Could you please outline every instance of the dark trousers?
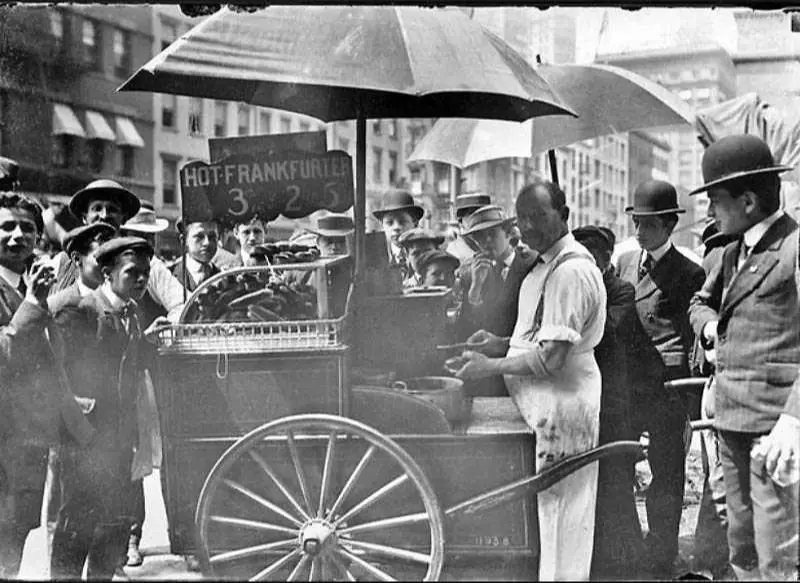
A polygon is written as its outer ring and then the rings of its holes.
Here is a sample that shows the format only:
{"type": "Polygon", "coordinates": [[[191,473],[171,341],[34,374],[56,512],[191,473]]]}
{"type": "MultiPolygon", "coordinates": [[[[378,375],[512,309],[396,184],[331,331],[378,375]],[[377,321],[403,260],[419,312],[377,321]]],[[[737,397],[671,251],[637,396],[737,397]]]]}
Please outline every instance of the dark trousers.
{"type": "Polygon", "coordinates": [[[137,544],[141,540],[143,523],[145,519],[145,504],[143,483],[143,479],[140,479],[132,483],[133,504],[134,514],[134,522],[131,527],[131,537],[135,537],[137,544]]]}
{"type": "Polygon", "coordinates": [[[728,540],[730,563],[736,569],[751,571],[758,569],[763,580],[796,580],[798,575],[798,483],[785,487],[780,487],[771,480],[761,464],[751,461],[750,453],[763,436],[753,434],[725,431],[720,431],[720,453],[727,496],[728,530],[728,540]]]}
{"type": "Polygon", "coordinates": [[[716,574],[722,573],[726,568],[728,561],[726,496],[723,472],[719,454],[719,440],[715,430],[703,430],[701,436],[701,452],[704,475],[703,489],[695,532],[695,570],[709,568],[716,574]]]}

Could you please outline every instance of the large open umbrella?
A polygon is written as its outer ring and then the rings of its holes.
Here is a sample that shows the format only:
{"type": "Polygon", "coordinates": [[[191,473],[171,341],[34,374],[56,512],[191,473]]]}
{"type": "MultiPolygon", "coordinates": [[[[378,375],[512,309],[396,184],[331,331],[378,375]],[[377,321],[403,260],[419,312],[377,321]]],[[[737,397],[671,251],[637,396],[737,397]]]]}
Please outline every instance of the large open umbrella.
{"type": "Polygon", "coordinates": [[[138,70],[119,90],[161,92],[244,102],[307,114],[326,121],[357,119],[355,229],[357,274],[363,264],[363,236],[365,225],[366,119],[376,117],[471,117],[522,120],[541,115],[575,115],[527,62],[504,42],[457,9],[375,6],[272,6],[247,15],[225,9],[208,18],[138,70]]]}

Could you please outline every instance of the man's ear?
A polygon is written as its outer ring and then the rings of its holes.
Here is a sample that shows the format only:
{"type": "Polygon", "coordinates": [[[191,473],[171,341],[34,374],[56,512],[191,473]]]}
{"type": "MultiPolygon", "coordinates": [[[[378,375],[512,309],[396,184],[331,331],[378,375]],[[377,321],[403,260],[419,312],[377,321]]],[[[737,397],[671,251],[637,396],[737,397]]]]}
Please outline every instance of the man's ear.
{"type": "Polygon", "coordinates": [[[102,275],[103,273],[104,280],[108,280],[113,270],[112,266],[105,265],[100,268],[102,275]]]}
{"type": "Polygon", "coordinates": [[[569,221],[568,220],[570,215],[570,209],[568,206],[564,206],[564,207],[561,214],[562,214],[562,219],[565,223],[569,221]]]}
{"type": "Polygon", "coordinates": [[[756,213],[760,208],[760,202],[758,196],[752,191],[747,189],[743,192],[742,197],[743,199],[745,212],[749,215],[756,213]]]}

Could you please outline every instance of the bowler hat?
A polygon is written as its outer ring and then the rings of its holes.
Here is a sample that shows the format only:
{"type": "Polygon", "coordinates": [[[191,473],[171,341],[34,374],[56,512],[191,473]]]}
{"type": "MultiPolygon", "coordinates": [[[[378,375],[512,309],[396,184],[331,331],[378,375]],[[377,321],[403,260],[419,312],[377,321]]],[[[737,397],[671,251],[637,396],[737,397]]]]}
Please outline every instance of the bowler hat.
{"type": "Polygon", "coordinates": [[[436,235],[429,231],[418,227],[405,232],[398,237],[398,242],[402,247],[416,241],[431,241],[437,246],[443,244],[444,240],[444,236],[436,235]]]}
{"type": "Polygon", "coordinates": [[[606,245],[607,250],[612,251],[614,247],[612,240],[613,232],[610,237],[609,234],[610,230],[605,229],[598,226],[588,225],[574,229],[572,233],[575,238],[579,242],[593,237],[598,239],[606,245]]]}
{"type": "Polygon", "coordinates": [[[424,214],[424,209],[416,204],[413,197],[409,192],[402,190],[390,190],[384,197],[381,207],[373,211],[372,215],[380,221],[384,214],[394,211],[403,210],[408,211],[418,222],[424,214]]]}
{"type": "Polygon", "coordinates": [[[481,194],[464,194],[456,197],[456,217],[460,219],[465,215],[470,213],[478,208],[491,204],[491,198],[489,195],[481,194]]]}
{"type": "Polygon", "coordinates": [[[114,181],[106,179],[100,179],[92,182],[74,195],[69,202],[69,210],[77,217],[82,217],[86,212],[91,201],[98,198],[107,198],[119,202],[126,221],[134,216],[139,210],[141,205],[137,196],[114,181]]]}
{"type": "Polygon", "coordinates": [[[704,153],[701,166],[705,183],[688,194],[693,195],[728,182],[750,176],[768,173],[776,173],[793,170],[792,166],[776,165],[770,148],[763,140],[756,136],[748,134],[743,134],[725,137],[711,144],[704,153]]]}
{"type": "Polygon", "coordinates": [[[353,232],[354,228],[353,220],[348,215],[328,215],[317,220],[316,229],[308,229],[306,230],[319,236],[332,237],[343,237],[353,232]]]}
{"type": "Polygon", "coordinates": [[[427,251],[420,255],[417,261],[418,268],[422,273],[427,267],[427,266],[436,261],[443,261],[451,265],[454,270],[458,268],[460,264],[459,259],[449,253],[439,249],[436,249],[427,251]]]}
{"type": "Polygon", "coordinates": [[[157,217],[154,211],[143,207],[139,211],[139,212],[123,224],[122,227],[125,230],[146,233],[157,233],[166,230],[169,226],[169,220],[157,217]]]}
{"type": "Polygon", "coordinates": [[[145,253],[152,257],[154,253],[153,247],[144,239],[137,237],[116,237],[102,244],[96,251],[96,260],[102,265],[108,265],[119,255],[127,251],[140,251],[145,253]]]}
{"type": "Polygon", "coordinates": [[[484,230],[503,225],[510,225],[515,222],[515,218],[507,218],[502,208],[496,205],[486,205],[476,210],[463,219],[463,235],[469,235],[484,230]]]}
{"type": "Polygon", "coordinates": [[[625,213],[637,216],[649,216],[680,213],[687,211],[677,206],[677,193],[673,185],[665,181],[653,180],[649,180],[641,183],[636,187],[633,197],[633,206],[625,208],[625,213]]]}
{"type": "Polygon", "coordinates": [[[82,252],[91,241],[100,236],[110,239],[114,236],[116,229],[109,224],[101,222],[97,222],[90,225],[84,225],[71,230],[66,234],[63,240],[63,247],[67,254],[71,254],[74,251],[82,252]]]}

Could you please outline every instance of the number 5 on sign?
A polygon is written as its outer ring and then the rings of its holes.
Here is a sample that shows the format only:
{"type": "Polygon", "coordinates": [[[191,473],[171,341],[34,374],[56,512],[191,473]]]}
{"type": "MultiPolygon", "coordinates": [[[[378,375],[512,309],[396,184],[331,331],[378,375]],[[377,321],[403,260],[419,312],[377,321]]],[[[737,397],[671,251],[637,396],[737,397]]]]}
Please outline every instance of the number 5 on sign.
{"type": "Polygon", "coordinates": [[[338,188],[339,182],[327,182],[324,187],[324,191],[326,198],[327,202],[327,206],[331,209],[335,209],[339,205],[340,199],[338,188]]]}
{"type": "Polygon", "coordinates": [[[233,197],[229,209],[230,214],[238,217],[247,214],[249,209],[249,205],[243,190],[239,188],[230,189],[229,194],[233,197]],[[238,203],[238,210],[234,209],[238,203]]]}

